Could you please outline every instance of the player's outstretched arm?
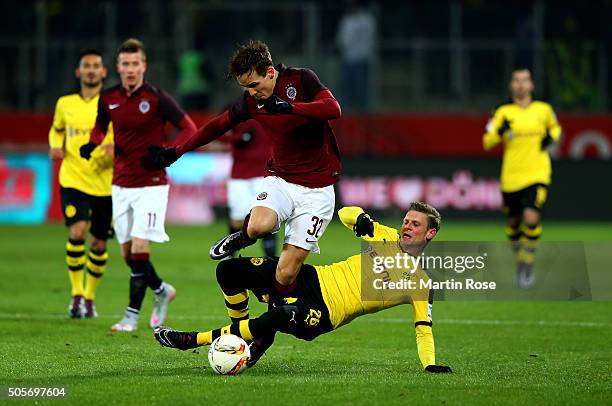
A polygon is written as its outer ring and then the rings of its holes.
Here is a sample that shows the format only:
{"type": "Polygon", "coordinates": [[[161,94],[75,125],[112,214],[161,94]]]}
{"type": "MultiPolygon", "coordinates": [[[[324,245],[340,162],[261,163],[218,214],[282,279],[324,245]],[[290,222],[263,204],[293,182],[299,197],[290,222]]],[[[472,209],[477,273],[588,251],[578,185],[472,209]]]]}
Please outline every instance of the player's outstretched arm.
{"type": "Polygon", "coordinates": [[[294,114],[309,118],[313,118],[321,120],[329,120],[341,118],[341,108],[338,102],[329,90],[325,89],[316,94],[312,102],[297,102],[292,104],[294,114]]]}
{"type": "Polygon", "coordinates": [[[337,212],[341,221],[346,227],[355,232],[356,235],[367,241],[387,239],[388,240],[397,240],[398,233],[396,229],[383,225],[373,220],[362,208],[355,206],[348,207],[344,207],[337,212]]]}
{"type": "Polygon", "coordinates": [[[233,127],[230,121],[228,111],[217,116],[195,132],[192,136],[181,142],[181,137],[178,138],[175,145],[170,147],[164,147],[153,145],[148,145],[148,155],[149,159],[156,167],[161,168],[169,166],[185,153],[207,144],[223,135],[227,131],[233,127]]]}
{"type": "Polygon", "coordinates": [[[175,145],[177,156],[180,156],[187,152],[191,151],[209,143],[214,140],[222,136],[226,132],[231,129],[233,125],[230,119],[229,111],[226,111],[212,119],[202,127],[197,130],[191,137],[183,142],[179,142],[175,145]]]}
{"type": "Polygon", "coordinates": [[[415,327],[416,340],[418,355],[425,371],[433,373],[447,373],[452,372],[451,368],[447,366],[436,365],[435,354],[435,347],[433,335],[430,307],[429,301],[425,300],[413,300],[412,304],[415,327]]]}

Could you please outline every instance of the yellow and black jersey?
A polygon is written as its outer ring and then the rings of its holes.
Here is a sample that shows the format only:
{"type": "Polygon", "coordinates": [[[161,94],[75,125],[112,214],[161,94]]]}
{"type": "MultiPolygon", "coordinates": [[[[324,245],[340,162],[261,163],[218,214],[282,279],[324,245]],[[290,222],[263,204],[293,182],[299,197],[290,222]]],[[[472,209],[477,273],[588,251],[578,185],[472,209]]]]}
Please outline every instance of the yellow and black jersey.
{"type": "MultiPolygon", "coordinates": [[[[365,236],[361,237],[366,241],[375,241],[374,248],[359,255],[354,255],[343,261],[325,266],[314,266],[317,272],[322,295],[329,311],[329,316],[334,329],[339,327],[362,315],[376,312],[399,305],[408,303],[412,304],[413,318],[415,323],[419,356],[424,367],[435,363],[434,345],[432,331],[431,306],[428,291],[417,294],[418,300],[404,295],[400,296],[388,295],[389,291],[369,292],[365,296],[362,287],[362,283],[369,284],[375,275],[373,272],[362,273],[362,266],[371,269],[374,256],[395,256],[399,251],[399,234],[397,230],[374,222],[374,237],[365,236]]],[[[364,211],[358,207],[344,207],[338,213],[340,218],[344,225],[352,230],[357,218],[364,211]]],[[[428,278],[419,267],[413,279],[428,278]]],[[[402,279],[404,275],[391,275],[392,280],[402,279]]]]}
{"type": "MultiPolygon", "coordinates": [[[[50,148],[64,148],[64,156],[59,173],[59,184],[65,188],[73,188],[92,196],[111,196],[111,189],[113,157],[105,153],[103,149],[99,147],[94,150],[89,161],[82,158],[79,152],[81,146],[89,142],[90,134],[96,120],[99,95],[89,99],[85,99],[78,93],[74,93],[59,98],[56,105],[52,126],[49,133],[49,142],[50,148]]],[[[112,128],[110,128],[102,144],[113,144],[112,128]]]]}
{"type": "Polygon", "coordinates": [[[554,142],[558,141],[561,135],[561,128],[550,104],[540,101],[534,100],[526,108],[512,102],[504,104],[497,108],[486,127],[486,132],[483,137],[483,146],[485,150],[491,149],[501,142],[504,141],[504,152],[500,182],[502,192],[514,192],[535,184],[551,184],[551,164],[550,157],[547,151],[541,148],[542,141],[548,134],[554,142]],[[500,136],[499,131],[505,119],[511,127],[500,136]]]}

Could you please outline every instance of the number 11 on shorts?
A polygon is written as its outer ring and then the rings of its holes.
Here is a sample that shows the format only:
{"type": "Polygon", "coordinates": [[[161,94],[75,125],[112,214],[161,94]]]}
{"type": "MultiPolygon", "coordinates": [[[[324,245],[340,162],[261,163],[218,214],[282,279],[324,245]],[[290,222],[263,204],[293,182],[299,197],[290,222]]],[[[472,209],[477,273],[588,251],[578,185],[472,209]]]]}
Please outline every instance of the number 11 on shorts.
{"type": "Polygon", "coordinates": [[[150,228],[154,228],[156,223],[156,213],[147,213],[148,217],[148,227],[150,228]]]}

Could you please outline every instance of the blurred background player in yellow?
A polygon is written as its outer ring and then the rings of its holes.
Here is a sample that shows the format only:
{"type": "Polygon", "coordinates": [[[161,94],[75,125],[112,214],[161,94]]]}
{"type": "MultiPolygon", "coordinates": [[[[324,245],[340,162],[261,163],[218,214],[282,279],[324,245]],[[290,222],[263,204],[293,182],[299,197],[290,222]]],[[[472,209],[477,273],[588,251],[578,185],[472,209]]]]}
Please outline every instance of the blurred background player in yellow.
{"type": "Polygon", "coordinates": [[[76,77],[80,82],[80,91],[60,97],[57,101],[52,126],[49,133],[50,159],[61,161],[59,173],[60,194],[63,214],[70,233],[66,247],[66,260],[71,287],[71,301],[68,314],[72,318],[97,317],[94,301],[96,289],[105,270],[108,257],[106,242],[112,232],[111,223],[112,213],[111,190],[112,168],[114,148],[112,131],[107,134],[102,145],[94,150],[90,161],[83,159],[79,153],[80,147],[89,141],[89,134],[95,123],[99,96],[107,71],[103,63],[102,54],[94,49],[87,49],[80,53],[78,66],[75,72],[76,77]],[[85,249],[85,236],[89,226],[90,237],[89,251],[86,258],[85,249]]]}
{"type": "Polygon", "coordinates": [[[518,264],[517,274],[519,288],[530,288],[535,282],[533,267],[537,243],[542,233],[541,212],[546,201],[548,188],[551,181],[551,162],[547,147],[561,138],[561,128],[551,105],[542,101],[534,100],[532,95],[534,87],[529,69],[520,68],[513,70],[510,85],[512,100],[498,107],[486,127],[486,133],[483,137],[483,145],[485,150],[491,149],[501,142],[505,143],[500,181],[504,204],[504,211],[507,218],[506,235],[512,241],[518,264]]]}
{"type": "MultiPolygon", "coordinates": [[[[252,367],[273,343],[276,332],[282,332],[309,341],[349,323],[357,317],[404,304],[411,304],[415,329],[418,355],[425,371],[435,373],[448,373],[453,371],[448,366],[436,365],[431,313],[433,302],[429,289],[418,288],[400,293],[388,289],[374,290],[368,287],[378,274],[371,271],[374,258],[393,257],[401,251],[419,257],[428,243],[436,236],[441,224],[441,216],[435,208],[422,202],[412,202],[404,218],[400,230],[374,222],[360,207],[344,207],[338,213],[343,224],[370,244],[363,252],[331,265],[315,266],[303,264],[297,278],[297,287],[290,297],[283,298],[284,304],[274,303],[269,304],[268,311],[253,319],[248,318],[248,288],[261,301],[266,301],[266,297],[273,292],[277,260],[270,258],[233,258],[220,262],[217,268],[217,279],[222,290],[232,323],[224,327],[202,332],[183,332],[164,327],[155,328],[155,337],[162,346],[185,350],[209,344],[221,335],[234,334],[250,342],[251,357],[246,363],[252,367]]],[[[391,282],[406,278],[404,268],[387,269],[387,276],[391,282]]],[[[429,278],[420,268],[415,270],[413,281],[429,278]]]]}

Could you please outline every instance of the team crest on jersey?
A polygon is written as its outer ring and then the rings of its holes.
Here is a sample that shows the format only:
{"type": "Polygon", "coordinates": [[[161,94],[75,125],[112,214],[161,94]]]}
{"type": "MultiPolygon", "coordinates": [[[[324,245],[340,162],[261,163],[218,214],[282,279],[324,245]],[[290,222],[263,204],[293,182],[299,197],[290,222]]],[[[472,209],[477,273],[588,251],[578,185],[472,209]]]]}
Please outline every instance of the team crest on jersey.
{"type": "Polygon", "coordinates": [[[257,197],[257,200],[265,200],[267,197],[267,193],[265,192],[260,193],[257,197]]]}
{"type": "Polygon", "coordinates": [[[264,263],[264,259],[260,257],[253,257],[255,258],[251,258],[250,261],[254,266],[259,266],[264,263]]]}
{"type": "Polygon", "coordinates": [[[293,84],[290,84],[286,86],[286,96],[292,101],[294,101],[297,96],[297,90],[294,86],[293,84]]]}
{"type": "Polygon", "coordinates": [[[146,114],[150,109],[150,103],[146,100],[142,100],[139,104],[139,109],[141,113],[146,114]]]}

